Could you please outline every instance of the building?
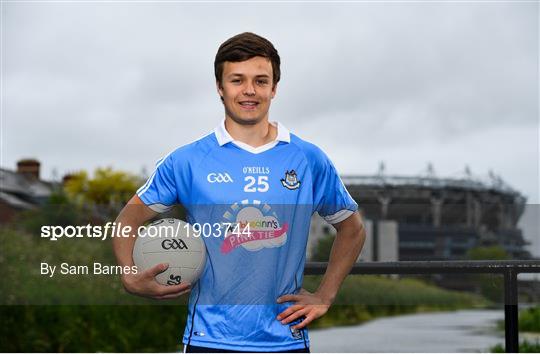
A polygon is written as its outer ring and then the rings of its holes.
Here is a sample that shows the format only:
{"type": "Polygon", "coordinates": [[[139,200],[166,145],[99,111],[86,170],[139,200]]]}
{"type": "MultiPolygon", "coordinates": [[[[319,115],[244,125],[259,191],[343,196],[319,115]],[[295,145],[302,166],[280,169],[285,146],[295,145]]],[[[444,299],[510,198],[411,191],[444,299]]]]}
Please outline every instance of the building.
{"type": "Polygon", "coordinates": [[[47,182],[40,179],[40,162],[33,159],[24,159],[17,162],[17,171],[0,168],[0,223],[5,223],[11,221],[19,212],[35,208],[45,203],[52,193],[55,187],[55,183],[51,182],[47,182]]]}
{"type": "MultiPolygon", "coordinates": [[[[532,259],[531,254],[524,248],[528,244],[517,224],[524,211],[526,198],[492,173],[485,179],[474,178],[467,168],[462,178],[437,178],[432,171],[426,176],[409,177],[405,176],[386,176],[382,167],[378,174],[373,176],[343,176],[342,179],[351,195],[358,203],[366,224],[368,238],[360,259],[369,261],[446,260],[459,260],[465,257],[469,249],[478,246],[501,245],[513,259],[532,259]]],[[[308,258],[312,253],[314,245],[324,234],[332,233],[332,227],[324,225],[321,220],[314,218],[312,225],[312,239],[308,253],[308,258]]]]}

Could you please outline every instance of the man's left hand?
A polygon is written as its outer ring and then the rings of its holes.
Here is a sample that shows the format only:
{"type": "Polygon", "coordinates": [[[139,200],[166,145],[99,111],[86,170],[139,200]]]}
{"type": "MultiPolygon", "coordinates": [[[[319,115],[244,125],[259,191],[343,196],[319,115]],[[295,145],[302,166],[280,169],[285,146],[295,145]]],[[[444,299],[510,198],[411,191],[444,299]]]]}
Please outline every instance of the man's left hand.
{"type": "Polygon", "coordinates": [[[326,300],[321,296],[316,293],[311,293],[304,289],[301,289],[299,294],[293,295],[295,294],[283,295],[277,299],[277,303],[289,302],[293,302],[295,303],[277,316],[277,320],[281,321],[282,324],[287,324],[303,316],[306,316],[304,320],[298,324],[292,327],[292,329],[302,329],[314,320],[324,315],[328,310],[331,304],[331,301],[326,300]]]}

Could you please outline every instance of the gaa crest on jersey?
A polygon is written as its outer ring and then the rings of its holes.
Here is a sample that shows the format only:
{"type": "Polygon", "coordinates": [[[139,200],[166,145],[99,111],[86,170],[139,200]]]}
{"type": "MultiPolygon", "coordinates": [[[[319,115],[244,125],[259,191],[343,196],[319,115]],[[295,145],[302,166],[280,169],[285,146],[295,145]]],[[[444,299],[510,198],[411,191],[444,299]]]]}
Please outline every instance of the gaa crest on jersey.
{"type": "Polygon", "coordinates": [[[281,179],[281,182],[284,187],[290,190],[298,189],[299,188],[301,183],[298,179],[295,170],[290,170],[292,171],[286,171],[284,179],[281,179]]]}

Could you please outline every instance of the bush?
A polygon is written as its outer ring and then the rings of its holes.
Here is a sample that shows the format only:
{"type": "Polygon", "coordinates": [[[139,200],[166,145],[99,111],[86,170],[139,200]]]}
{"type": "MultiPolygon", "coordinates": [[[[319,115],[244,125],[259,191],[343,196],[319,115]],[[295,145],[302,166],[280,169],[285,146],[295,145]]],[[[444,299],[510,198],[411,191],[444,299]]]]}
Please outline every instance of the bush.
{"type": "MultiPolygon", "coordinates": [[[[540,341],[536,340],[535,342],[530,342],[526,340],[522,341],[519,345],[519,352],[522,353],[539,353],[540,351],[540,341]]],[[[505,348],[503,344],[498,344],[490,349],[491,352],[496,353],[503,353],[505,352],[505,348]]]]}
{"type": "Polygon", "coordinates": [[[526,332],[540,332],[540,306],[536,306],[522,311],[519,314],[519,330],[526,332]]]}

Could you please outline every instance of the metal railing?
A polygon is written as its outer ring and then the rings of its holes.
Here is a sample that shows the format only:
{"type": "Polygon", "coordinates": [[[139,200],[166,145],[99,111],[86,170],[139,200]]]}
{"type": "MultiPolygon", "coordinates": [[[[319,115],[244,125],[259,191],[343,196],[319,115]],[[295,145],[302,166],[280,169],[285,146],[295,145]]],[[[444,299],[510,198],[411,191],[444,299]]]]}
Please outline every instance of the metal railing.
{"type": "MultiPolygon", "coordinates": [[[[496,274],[502,274],[504,278],[505,327],[505,351],[517,353],[519,349],[518,306],[518,292],[517,275],[520,273],[540,273],[540,261],[531,261],[511,260],[509,261],[411,261],[389,262],[368,262],[358,263],[353,266],[350,274],[443,274],[447,273],[460,274],[473,273],[496,274]]],[[[327,266],[327,262],[307,262],[305,268],[305,275],[323,275],[327,266]]]]}

